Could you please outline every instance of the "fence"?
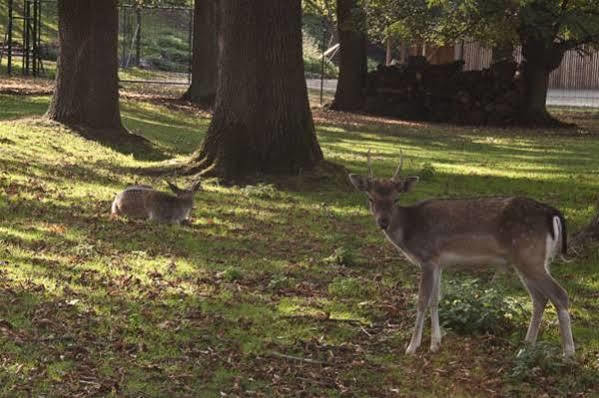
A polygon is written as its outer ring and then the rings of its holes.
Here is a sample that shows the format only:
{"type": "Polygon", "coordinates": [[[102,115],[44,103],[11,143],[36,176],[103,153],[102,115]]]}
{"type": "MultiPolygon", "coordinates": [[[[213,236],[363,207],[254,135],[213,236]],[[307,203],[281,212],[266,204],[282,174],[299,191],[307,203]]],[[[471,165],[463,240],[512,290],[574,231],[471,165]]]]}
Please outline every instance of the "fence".
{"type": "MultiPolygon", "coordinates": [[[[547,101],[548,105],[582,106],[599,107],[599,52],[588,48],[590,55],[581,56],[578,52],[573,50],[566,52],[559,67],[550,74],[547,101]]],[[[456,49],[456,53],[461,53],[465,62],[464,70],[479,70],[487,67],[491,64],[492,53],[491,49],[485,48],[475,42],[463,43],[463,48],[456,49]]],[[[521,47],[517,47],[514,51],[514,57],[517,62],[522,61],[521,47]]]]}
{"type": "Polygon", "coordinates": [[[122,5],[120,9],[119,36],[119,62],[121,69],[119,74],[122,83],[134,83],[189,84],[191,80],[193,16],[193,9],[185,7],[136,7],[128,5],[122,5]]]}
{"type": "MultiPolygon", "coordinates": [[[[574,89],[578,90],[591,89],[599,89],[599,51],[593,51],[588,47],[590,55],[581,56],[578,52],[573,50],[566,52],[560,66],[550,74],[549,87],[553,89],[574,89]]],[[[491,62],[492,51],[479,45],[478,43],[474,42],[464,44],[463,58],[465,62],[464,70],[479,70],[488,67],[491,62]]],[[[521,48],[517,47],[514,52],[515,60],[519,63],[522,59],[521,48]]]]}
{"type": "Polygon", "coordinates": [[[56,21],[56,3],[52,0],[5,0],[0,5],[0,70],[4,70],[9,74],[17,73],[25,75],[42,76],[46,74],[44,59],[51,58],[56,56],[48,52],[50,37],[56,36],[55,25],[50,21],[56,21]]]}
{"type": "MultiPolygon", "coordinates": [[[[181,7],[134,7],[127,5],[121,5],[119,11],[119,76],[122,83],[136,82],[145,83],[189,84],[191,75],[193,13],[191,8],[181,7]]],[[[54,77],[58,52],[58,24],[57,5],[55,0],[0,0],[0,73],[54,77]]]]}

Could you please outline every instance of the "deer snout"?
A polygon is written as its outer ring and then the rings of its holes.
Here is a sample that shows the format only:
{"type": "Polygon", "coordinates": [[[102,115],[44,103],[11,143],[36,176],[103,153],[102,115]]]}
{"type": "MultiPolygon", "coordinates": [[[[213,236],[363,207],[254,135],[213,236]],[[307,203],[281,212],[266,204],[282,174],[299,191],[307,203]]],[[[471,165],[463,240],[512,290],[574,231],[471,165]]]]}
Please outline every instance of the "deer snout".
{"type": "Polygon", "coordinates": [[[380,218],[377,221],[378,226],[382,229],[385,230],[388,228],[390,222],[388,218],[384,217],[380,218]]]}

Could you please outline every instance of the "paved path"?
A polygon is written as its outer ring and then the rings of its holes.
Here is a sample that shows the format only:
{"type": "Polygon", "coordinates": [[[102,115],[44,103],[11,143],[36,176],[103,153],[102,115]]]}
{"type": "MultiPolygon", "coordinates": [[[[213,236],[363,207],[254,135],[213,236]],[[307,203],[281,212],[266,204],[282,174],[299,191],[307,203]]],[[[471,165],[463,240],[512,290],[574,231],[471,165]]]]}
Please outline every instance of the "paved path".
{"type": "MultiPolygon", "coordinates": [[[[548,92],[547,105],[569,106],[599,107],[599,90],[576,90],[550,89],[548,92]]],[[[333,92],[336,90],[337,80],[335,79],[325,79],[323,83],[324,92],[333,92]]],[[[320,89],[320,79],[307,79],[307,86],[311,89],[320,89]]]]}
{"type": "Polygon", "coordinates": [[[599,90],[576,90],[554,89],[548,90],[547,105],[571,106],[594,107],[599,107],[599,90]]]}

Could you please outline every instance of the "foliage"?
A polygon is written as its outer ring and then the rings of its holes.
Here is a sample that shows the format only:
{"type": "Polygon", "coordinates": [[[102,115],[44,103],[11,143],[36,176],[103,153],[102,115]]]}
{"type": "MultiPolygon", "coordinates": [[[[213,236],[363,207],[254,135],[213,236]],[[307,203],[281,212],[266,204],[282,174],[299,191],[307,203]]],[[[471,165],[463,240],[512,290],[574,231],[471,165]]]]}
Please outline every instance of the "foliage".
{"type": "Polygon", "coordinates": [[[333,25],[336,24],[336,4],[337,0],[302,0],[302,7],[305,14],[312,15],[316,15],[325,17],[329,24],[333,25]]]}
{"type": "Polygon", "coordinates": [[[171,7],[192,7],[194,4],[194,0],[133,0],[129,1],[125,0],[121,0],[121,4],[126,4],[146,6],[171,7]]]}
{"type": "Polygon", "coordinates": [[[427,163],[424,163],[418,175],[422,181],[428,181],[432,180],[435,176],[436,171],[434,167],[430,162],[425,162],[427,163]]]}
{"type": "MultiPolygon", "coordinates": [[[[303,36],[302,34],[303,46],[304,69],[307,76],[320,76],[322,69],[322,55],[328,45],[334,44],[330,35],[331,29],[336,29],[335,25],[324,30],[321,17],[312,15],[305,15],[303,18],[303,36]],[[327,38],[324,49],[322,41],[323,33],[327,38]]],[[[329,57],[325,57],[324,72],[324,76],[328,78],[336,78],[338,74],[338,68],[329,57]]]]}
{"type": "Polygon", "coordinates": [[[533,345],[526,345],[514,359],[506,379],[509,384],[507,389],[513,396],[529,395],[532,386],[553,381],[557,381],[552,388],[552,396],[567,396],[574,390],[592,389],[596,387],[599,364],[584,366],[587,361],[592,363],[593,359],[581,357],[572,359],[563,357],[560,345],[555,343],[544,341],[540,341],[533,345]]]}
{"type": "Polygon", "coordinates": [[[450,280],[443,289],[443,297],[440,303],[440,310],[439,317],[442,325],[458,333],[467,334],[503,334],[511,331],[516,327],[523,327],[523,312],[520,302],[510,297],[503,291],[495,287],[482,287],[479,279],[465,279],[460,281],[450,280]]]}
{"type": "Polygon", "coordinates": [[[369,0],[368,7],[371,24],[371,34],[380,38],[390,36],[405,40],[421,40],[437,44],[449,43],[461,38],[470,38],[492,45],[519,41],[524,36],[545,37],[549,42],[553,40],[568,48],[579,48],[583,43],[599,43],[599,3],[583,0],[570,1],[528,0],[410,0],[403,1],[389,0],[369,0]]]}
{"type": "Polygon", "coordinates": [[[346,266],[352,266],[356,265],[356,260],[354,251],[345,247],[337,247],[334,251],[330,256],[324,258],[323,262],[328,264],[346,266]]]}
{"type": "Polygon", "coordinates": [[[243,195],[248,197],[252,197],[264,199],[277,199],[281,197],[281,194],[273,184],[263,183],[259,183],[255,185],[247,185],[240,190],[243,195]]]}
{"type": "Polygon", "coordinates": [[[508,377],[512,382],[533,381],[538,377],[540,372],[554,373],[558,373],[571,365],[571,362],[563,358],[560,346],[542,341],[540,341],[534,345],[523,348],[516,358],[508,377]]]}

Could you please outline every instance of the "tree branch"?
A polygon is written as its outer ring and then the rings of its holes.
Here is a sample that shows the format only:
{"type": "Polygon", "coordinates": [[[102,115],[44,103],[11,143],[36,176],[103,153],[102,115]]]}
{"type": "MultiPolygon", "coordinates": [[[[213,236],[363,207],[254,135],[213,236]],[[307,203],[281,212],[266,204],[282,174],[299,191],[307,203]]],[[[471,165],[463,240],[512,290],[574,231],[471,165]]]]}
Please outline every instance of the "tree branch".
{"type": "Polygon", "coordinates": [[[593,43],[599,43],[599,33],[591,34],[587,35],[582,38],[578,39],[571,39],[565,40],[559,43],[559,46],[565,51],[571,50],[581,46],[581,45],[593,43]]]}

